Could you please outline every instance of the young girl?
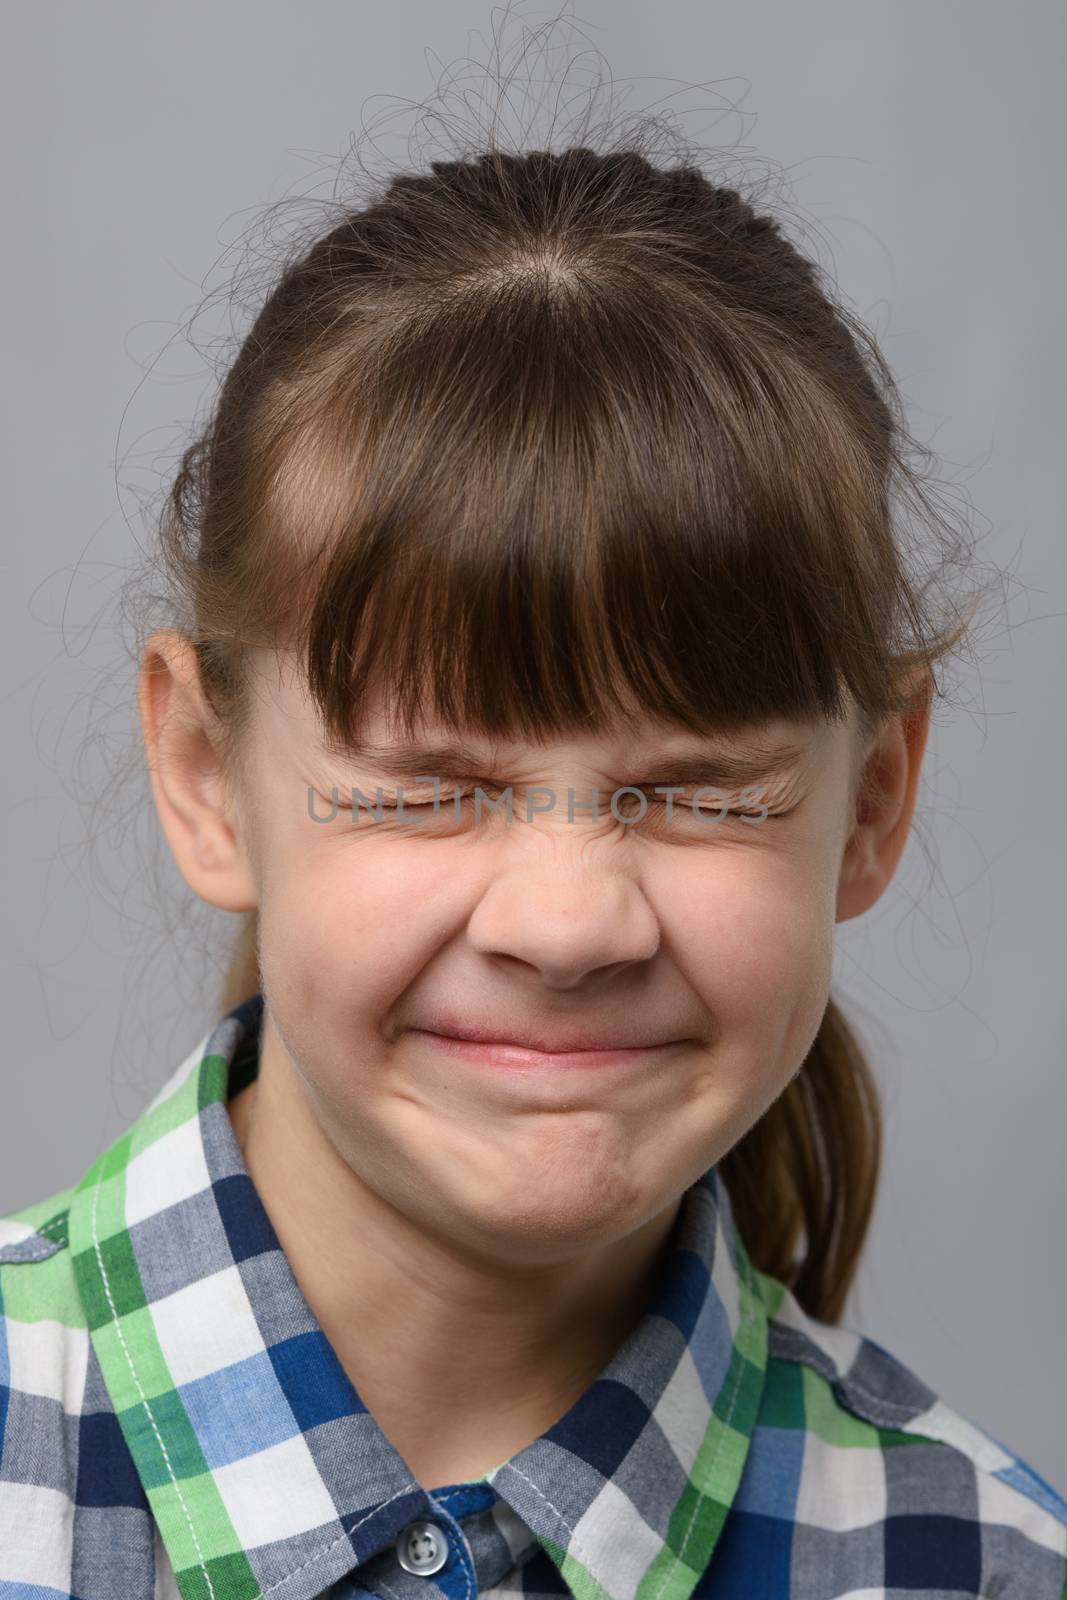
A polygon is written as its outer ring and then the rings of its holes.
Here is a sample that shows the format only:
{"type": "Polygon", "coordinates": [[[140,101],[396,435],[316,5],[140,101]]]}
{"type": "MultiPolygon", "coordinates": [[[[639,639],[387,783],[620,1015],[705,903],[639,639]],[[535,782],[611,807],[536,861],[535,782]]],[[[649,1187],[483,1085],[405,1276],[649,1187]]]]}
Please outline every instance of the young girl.
{"type": "Polygon", "coordinates": [[[191,891],[245,921],[212,1025],[125,1134],[70,1188],[6,1217],[0,1237],[0,1598],[279,1600],[571,1595],[577,1600],[821,1600],[898,1595],[1062,1600],[1067,1582],[1067,1505],[1032,1469],[872,1340],[839,1324],[875,1198],[880,1134],[872,1076],[829,990],[834,924],[869,910],[891,881],[909,833],[938,667],[965,634],[906,566],[894,515],[902,491],[928,511],[893,382],[873,341],[774,222],[688,164],[661,171],[637,151],[579,148],[433,163],[347,215],[283,272],[237,354],[205,433],[185,452],[162,525],[162,552],[183,609],[143,647],[139,711],[160,826],[191,891]]]}

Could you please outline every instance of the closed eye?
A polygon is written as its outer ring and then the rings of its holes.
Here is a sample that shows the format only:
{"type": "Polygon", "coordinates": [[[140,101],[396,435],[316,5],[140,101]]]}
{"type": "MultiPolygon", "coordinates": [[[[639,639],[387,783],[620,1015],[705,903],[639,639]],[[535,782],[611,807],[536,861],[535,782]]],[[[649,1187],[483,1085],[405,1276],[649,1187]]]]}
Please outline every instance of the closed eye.
{"type": "MultiPolygon", "coordinates": [[[[736,818],[750,824],[783,819],[796,807],[783,804],[777,796],[769,804],[764,798],[766,790],[753,790],[754,798],[741,807],[723,805],[728,796],[724,794],[718,799],[694,799],[700,790],[694,789],[687,793],[655,794],[654,788],[676,787],[663,784],[656,786],[626,786],[615,803],[619,817],[637,816],[637,794],[643,797],[647,810],[665,811],[670,807],[671,813],[691,814],[707,822],[736,818]]],[[[508,791],[496,786],[479,785],[477,789],[442,792],[435,798],[415,800],[406,793],[376,797],[367,794],[357,809],[371,816],[378,812],[447,811],[457,812],[457,805],[464,805],[480,796],[484,806],[492,805],[491,816],[500,809],[500,798],[508,791]]],[[[357,808],[340,799],[337,790],[332,790],[328,801],[339,812],[353,813],[357,808]]],[[[598,797],[599,815],[602,820],[610,814],[611,793],[605,792],[598,797]]]]}

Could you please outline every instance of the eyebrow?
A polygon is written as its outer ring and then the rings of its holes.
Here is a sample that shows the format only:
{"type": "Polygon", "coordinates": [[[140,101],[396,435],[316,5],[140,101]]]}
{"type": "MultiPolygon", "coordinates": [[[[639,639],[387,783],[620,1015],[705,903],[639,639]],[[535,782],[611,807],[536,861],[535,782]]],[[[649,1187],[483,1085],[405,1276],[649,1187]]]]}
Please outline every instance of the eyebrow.
{"type": "MultiPolygon", "coordinates": [[[[754,784],[791,775],[803,761],[809,748],[805,740],[785,740],[775,743],[752,741],[735,741],[728,746],[711,743],[702,752],[675,753],[662,746],[643,751],[638,764],[654,776],[641,780],[645,785],[754,784]]],[[[485,772],[487,756],[459,742],[402,745],[351,744],[329,737],[323,745],[329,754],[366,763],[376,770],[398,779],[435,777],[455,781],[472,779],[486,786],[508,787],[501,776],[485,772]]]]}

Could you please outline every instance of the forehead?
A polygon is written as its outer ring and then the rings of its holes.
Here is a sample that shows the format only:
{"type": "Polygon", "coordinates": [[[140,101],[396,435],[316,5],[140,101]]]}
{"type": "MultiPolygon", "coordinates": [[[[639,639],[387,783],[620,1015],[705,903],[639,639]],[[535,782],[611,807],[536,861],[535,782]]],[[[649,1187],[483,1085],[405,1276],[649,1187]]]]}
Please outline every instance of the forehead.
{"type": "Polygon", "coordinates": [[[479,762],[517,760],[533,752],[571,752],[610,763],[708,754],[736,758],[746,775],[835,762],[853,749],[857,718],[852,703],[843,722],[778,718],[725,730],[710,729],[702,733],[638,712],[618,717],[614,722],[544,739],[494,738],[473,729],[450,727],[427,712],[406,737],[391,714],[389,700],[380,685],[367,686],[357,741],[335,740],[324,727],[295,655],[263,650],[255,652],[256,694],[269,736],[299,741],[303,746],[371,764],[399,757],[398,773],[409,754],[416,770],[428,772],[435,768],[423,764],[438,752],[446,767],[468,755],[479,762]]]}

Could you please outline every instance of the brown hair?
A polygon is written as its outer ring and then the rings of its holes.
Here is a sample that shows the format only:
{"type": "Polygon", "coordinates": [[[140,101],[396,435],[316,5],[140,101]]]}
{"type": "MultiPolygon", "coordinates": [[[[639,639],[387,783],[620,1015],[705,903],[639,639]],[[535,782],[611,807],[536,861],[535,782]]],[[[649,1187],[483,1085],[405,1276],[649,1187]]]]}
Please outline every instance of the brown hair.
{"type": "MultiPolygon", "coordinates": [[[[917,667],[932,693],[934,667],[965,634],[970,618],[935,616],[931,583],[908,569],[902,501],[918,509],[946,559],[949,526],[922,481],[894,382],[873,338],[776,221],[690,163],[656,167],[632,142],[628,148],[483,153],[395,177],[363,206],[353,206],[284,266],[232,362],[208,423],[184,453],[161,520],[162,552],[198,653],[205,690],[227,727],[227,762],[238,757],[246,650],[256,646],[297,648],[326,730],[353,738],[367,681],[382,672],[408,730],[426,702],[451,728],[544,739],[636,707],[696,731],[729,730],[775,717],[841,717],[851,695],[867,731],[911,706],[917,667]]],[[[719,1164],[754,1265],[787,1283],[812,1316],[840,1318],[873,1210],[882,1142],[877,1091],[857,1039],[832,999],[801,1071],[719,1164]]],[[[245,920],[219,999],[226,1010],[259,987],[254,914],[245,920]]]]}

